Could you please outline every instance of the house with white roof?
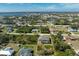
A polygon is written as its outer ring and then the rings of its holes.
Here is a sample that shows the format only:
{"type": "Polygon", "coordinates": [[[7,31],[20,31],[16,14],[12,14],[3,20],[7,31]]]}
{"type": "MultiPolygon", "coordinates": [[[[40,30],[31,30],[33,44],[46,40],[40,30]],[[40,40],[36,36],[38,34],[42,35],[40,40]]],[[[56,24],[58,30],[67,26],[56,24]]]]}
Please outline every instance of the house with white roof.
{"type": "Polygon", "coordinates": [[[8,47],[2,50],[0,50],[0,56],[10,56],[14,53],[14,49],[10,47],[8,47]]]}
{"type": "Polygon", "coordinates": [[[31,33],[32,32],[38,32],[38,29],[32,29],[31,33]]]}

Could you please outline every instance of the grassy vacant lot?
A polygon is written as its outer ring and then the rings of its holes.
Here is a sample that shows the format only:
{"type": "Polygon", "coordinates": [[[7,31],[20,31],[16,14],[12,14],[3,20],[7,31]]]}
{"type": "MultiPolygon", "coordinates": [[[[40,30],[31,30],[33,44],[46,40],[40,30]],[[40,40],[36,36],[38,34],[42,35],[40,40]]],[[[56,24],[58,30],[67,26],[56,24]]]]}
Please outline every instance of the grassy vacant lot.
{"type": "Polygon", "coordinates": [[[14,42],[21,44],[37,44],[37,41],[39,36],[37,35],[13,35],[13,38],[14,42]]]}
{"type": "Polygon", "coordinates": [[[34,46],[32,45],[22,45],[22,47],[27,48],[32,48],[33,50],[34,46]]]}
{"type": "Polygon", "coordinates": [[[19,33],[31,33],[32,29],[38,29],[38,27],[30,26],[31,27],[27,26],[23,26],[21,27],[17,27],[17,28],[16,32],[19,33]]]}
{"type": "Polygon", "coordinates": [[[0,39],[1,37],[0,42],[0,44],[4,44],[7,43],[7,44],[11,42],[13,43],[22,44],[37,44],[37,42],[39,35],[12,35],[4,34],[0,34],[0,39]]]}
{"type": "Polygon", "coordinates": [[[49,28],[47,27],[40,27],[41,34],[42,33],[50,33],[49,28]]]}
{"type": "Polygon", "coordinates": [[[49,45],[38,44],[37,47],[37,55],[42,56],[49,56],[54,54],[54,50],[52,45],[51,44],[49,45]]]}
{"type": "Polygon", "coordinates": [[[48,27],[44,27],[40,26],[41,27],[29,26],[24,26],[20,27],[17,27],[16,33],[31,33],[32,29],[38,29],[38,32],[45,33],[50,33],[49,30],[49,28],[48,27]]]}

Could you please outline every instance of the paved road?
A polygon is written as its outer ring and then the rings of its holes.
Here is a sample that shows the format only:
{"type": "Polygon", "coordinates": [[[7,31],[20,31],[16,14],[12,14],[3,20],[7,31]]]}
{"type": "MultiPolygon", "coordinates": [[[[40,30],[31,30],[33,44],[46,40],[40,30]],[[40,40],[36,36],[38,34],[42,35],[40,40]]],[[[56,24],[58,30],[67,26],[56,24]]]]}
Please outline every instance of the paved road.
{"type": "Polygon", "coordinates": [[[48,26],[46,25],[29,25],[28,23],[28,26],[48,26]]]}
{"type": "Polygon", "coordinates": [[[51,35],[49,34],[45,34],[37,33],[39,34],[33,33],[8,33],[7,31],[7,34],[19,35],[51,35]]]}

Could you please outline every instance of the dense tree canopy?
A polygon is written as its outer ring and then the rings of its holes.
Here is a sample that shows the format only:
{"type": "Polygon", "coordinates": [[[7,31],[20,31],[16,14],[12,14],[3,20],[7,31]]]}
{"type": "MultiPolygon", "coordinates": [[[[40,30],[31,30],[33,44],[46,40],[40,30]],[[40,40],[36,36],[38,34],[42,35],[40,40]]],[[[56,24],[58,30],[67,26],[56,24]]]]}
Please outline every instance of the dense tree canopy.
{"type": "Polygon", "coordinates": [[[65,55],[63,56],[70,55],[68,56],[75,55],[75,54],[74,50],[67,44],[63,42],[65,41],[61,40],[61,38],[59,36],[61,35],[57,35],[60,34],[60,32],[57,33],[59,34],[55,35],[52,36],[54,47],[55,51],[55,55],[60,56],[61,56],[65,55]],[[69,51],[70,51],[70,52],[69,53],[69,51]]]}

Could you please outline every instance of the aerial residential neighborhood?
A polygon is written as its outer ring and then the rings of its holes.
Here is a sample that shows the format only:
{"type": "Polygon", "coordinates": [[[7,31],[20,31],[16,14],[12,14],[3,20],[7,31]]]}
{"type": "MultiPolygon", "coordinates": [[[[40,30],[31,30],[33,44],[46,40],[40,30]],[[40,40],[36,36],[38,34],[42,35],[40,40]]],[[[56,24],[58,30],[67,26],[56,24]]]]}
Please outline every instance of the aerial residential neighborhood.
{"type": "MultiPolygon", "coordinates": [[[[79,11],[79,7],[76,8],[76,12],[75,9],[69,4],[47,4],[49,3],[45,4],[16,4],[18,3],[15,4],[0,4],[0,9],[1,7],[0,12],[0,56],[79,56],[79,11]],[[71,7],[71,9],[65,6],[66,5],[71,7]],[[53,8],[51,7],[55,7],[55,11],[53,8]],[[5,7],[7,5],[6,9],[5,7]]],[[[72,5],[74,5],[73,3],[72,5]]]]}
{"type": "Polygon", "coordinates": [[[79,39],[78,41],[79,37],[79,26],[78,21],[79,23],[79,17],[77,13],[76,14],[74,13],[54,13],[56,14],[52,13],[42,13],[44,14],[38,13],[40,14],[36,13],[35,16],[32,12],[32,16],[31,13],[29,13],[30,15],[28,16],[1,16],[0,18],[3,20],[0,20],[0,55],[3,56],[78,56],[79,54],[79,39]]]}

